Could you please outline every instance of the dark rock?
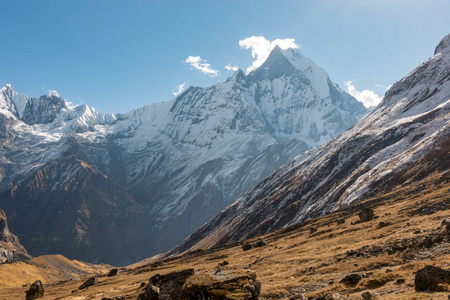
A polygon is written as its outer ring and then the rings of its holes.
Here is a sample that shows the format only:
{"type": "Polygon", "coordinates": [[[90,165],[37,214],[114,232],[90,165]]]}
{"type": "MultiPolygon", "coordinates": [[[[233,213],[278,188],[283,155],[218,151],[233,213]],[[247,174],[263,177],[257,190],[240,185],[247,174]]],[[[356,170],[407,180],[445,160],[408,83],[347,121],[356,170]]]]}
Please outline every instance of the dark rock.
{"type": "Polygon", "coordinates": [[[147,286],[148,285],[144,282],[142,282],[139,287],[138,289],[141,289],[147,286]]]}
{"type": "Polygon", "coordinates": [[[251,244],[247,243],[246,243],[242,245],[242,249],[243,251],[247,251],[253,248],[253,246],[251,244]]]}
{"type": "Polygon", "coordinates": [[[405,283],[405,279],[403,278],[398,278],[395,283],[397,285],[404,284],[405,283]]]}
{"type": "Polygon", "coordinates": [[[414,282],[416,291],[440,291],[439,284],[450,284],[450,271],[433,266],[428,265],[416,272],[415,280],[414,282]]]}
{"type": "Polygon", "coordinates": [[[351,225],[356,225],[362,222],[358,221],[360,220],[355,220],[357,221],[351,222],[351,225]]]}
{"type": "Polygon", "coordinates": [[[340,217],[337,221],[337,225],[344,224],[345,223],[345,219],[341,218],[340,217]]]}
{"type": "Polygon", "coordinates": [[[43,297],[44,295],[44,288],[42,282],[39,280],[37,280],[31,285],[28,291],[26,291],[26,300],[31,300],[43,297]]]}
{"type": "Polygon", "coordinates": [[[255,243],[254,241],[253,246],[254,248],[258,247],[262,247],[267,245],[267,241],[266,243],[265,240],[261,238],[262,239],[258,239],[255,243]]]}
{"type": "Polygon", "coordinates": [[[317,230],[317,228],[315,227],[311,227],[309,233],[312,234],[316,232],[317,230]]]}
{"type": "Polygon", "coordinates": [[[157,274],[153,276],[149,279],[149,285],[158,286],[160,285],[161,279],[161,275],[159,274],[157,274]]]}
{"type": "Polygon", "coordinates": [[[386,269],[385,273],[389,273],[394,272],[390,269],[386,269]]]}
{"type": "Polygon", "coordinates": [[[98,283],[98,278],[96,277],[92,277],[88,279],[77,289],[81,290],[86,288],[90,286],[92,286],[98,283]]]}
{"type": "Polygon", "coordinates": [[[111,277],[117,275],[118,273],[118,269],[116,268],[112,269],[111,269],[108,274],[107,277],[111,277]]]}
{"type": "Polygon", "coordinates": [[[362,295],[362,299],[367,300],[377,299],[376,298],[374,295],[367,291],[368,292],[363,292],[362,295]]]}
{"type": "Polygon", "coordinates": [[[364,222],[371,221],[374,217],[374,213],[373,209],[369,208],[364,208],[358,213],[359,219],[360,217],[360,222],[364,222]]]}
{"type": "MultiPolygon", "coordinates": [[[[136,300],[159,300],[160,298],[159,294],[159,290],[158,288],[154,286],[149,284],[144,292],[139,295],[136,300]]],[[[172,298],[175,299],[177,298],[172,298]]]]}
{"type": "Polygon", "coordinates": [[[109,298],[105,297],[101,299],[103,300],[125,300],[125,298],[121,296],[117,296],[119,297],[109,298]]]}
{"type": "Polygon", "coordinates": [[[354,286],[363,278],[358,274],[350,274],[346,276],[338,283],[342,283],[348,286],[354,286]]]}
{"type": "Polygon", "coordinates": [[[222,267],[230,264],[229,263],[228,261],[222,261],[224,262],[217,264],[222,267]]]}
{"type": "Polygon", "coordinates": [[[368,273],[364,273],[362,276],[362,278],[372,278],[373,277],[373,273],[371,272],[366,272],[368,273]]]}
{"type": "Polygon", "coordinates": [[[378,229],[389,226],[390,225],[392,224],[389,222],[385,222],[381,221],[380,223],[379,221],[378,227],[377,225],[378,229]]]}
{"type": "Polygon", "coordinates": [[[187,269],[182,271],[170,273],[165,275],[162,275],[160,281],[159,299],[164,300],[168,300],[177,299],[182,294],[182,290],[184,285],[189,278],[198,273],[195,269],[187,269]]]}

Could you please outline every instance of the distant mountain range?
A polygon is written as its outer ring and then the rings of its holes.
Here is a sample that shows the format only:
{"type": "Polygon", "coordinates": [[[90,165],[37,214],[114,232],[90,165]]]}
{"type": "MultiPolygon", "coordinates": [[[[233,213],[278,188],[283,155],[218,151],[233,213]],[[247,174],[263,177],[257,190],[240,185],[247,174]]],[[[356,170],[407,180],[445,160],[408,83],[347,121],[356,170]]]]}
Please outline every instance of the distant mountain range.
{"type": "MultiPolygon", "coordinates": [[[[49,95],[33,98],[17,93],[10,84],[0,89],[0,208],[5,210],[12,228],[31,255],[60,253],[68,257],[86,261],[124,265],[170,249],[282,165],[309,149],[329,141],[351,126],[368,111],[363,105],[332,82],[326,72],[296,50],[275,47],[264,64],[247,75],[240,70],[224,82],[207,88],[191,87],[171,101],[149,105],[123,114],[104,115],[88,105],[72,106],[59,96],[49,95]]],[[[284,171],[278,171],[270,180],[276,179],[284,171]]],[[[319,148],[308,154],[324,151],[319,148]]],[[[267,179],[258,189],[268,184],[267,179]]]]}
{"type": "Polygon", "coordinates": [[[386,94],[381,104],[338,137],[297,157],[283,166],[198,230],[170,253],[176,253],[199,248],[207,248],[245,240],[274,230],[296,224],[310,218],[321,216],[372,197],[385,194],[400,187],[412,184],[436,172],[444,173],[443,178],[450,178],[450,33],[438,45],[433,56],[391,87],[386,94]]]}

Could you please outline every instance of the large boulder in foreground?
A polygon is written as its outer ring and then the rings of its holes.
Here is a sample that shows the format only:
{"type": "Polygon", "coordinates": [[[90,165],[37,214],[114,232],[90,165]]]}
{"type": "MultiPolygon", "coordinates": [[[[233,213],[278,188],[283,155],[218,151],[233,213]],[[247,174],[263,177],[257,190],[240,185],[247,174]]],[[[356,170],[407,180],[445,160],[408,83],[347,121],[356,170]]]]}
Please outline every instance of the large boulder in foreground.
{"type": "Polygon", "coordinates": [[[261,283],[256,278],[256,274],[253,272],[248,272],[244,273],[234,272],[236,273],[222,274],[214,276],[207,274],[199,274],[189,279],[185,286],[184,286],[181,299],[229,299],[258,300],[261,292],[261,283]]]}
{"type": "Polygon", "coordinates": [[[42,282],[39,280],[37,280],[31,285],[28,291],[26,291],[26,300],[32,300],[43,297],[44,295],[44,288],[42,282]]]}
{"type": "Polygon", "coordinates": [[[440,285],[446,284],[450,284],[450,271],[433,266],[428,265],[416,272],[415,280],[414,282],[416,291],[441,291],[440,285]]]}

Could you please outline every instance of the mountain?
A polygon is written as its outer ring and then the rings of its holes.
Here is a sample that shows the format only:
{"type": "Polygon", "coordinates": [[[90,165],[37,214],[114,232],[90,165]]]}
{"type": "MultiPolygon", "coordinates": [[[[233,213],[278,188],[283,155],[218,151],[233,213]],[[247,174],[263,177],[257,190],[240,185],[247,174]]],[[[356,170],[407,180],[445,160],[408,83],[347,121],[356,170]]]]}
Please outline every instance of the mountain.
{"type": "Polygon", "coordinates": [[[6,263],[10,263],[28,260],[32,258],[25,249],[20,243],[18,238],[13,234],[9,231],[7,219],[5,214],[3,210],[0,210],[0,264],[6,263]]]}
{"type": "Polygon", "coordinates": [[[172,100],[139,108],[124,114],[103,114],[88,105],[73,106],[55,94],[31,99],[16,92],[9,84],[0,90],[0,205],[9,217],[11,226],[32,254],[61,253],[70,258],[121,265],[170,249],[260,181],[282,165],[304,151],[330,140],[352,125],[367,112],[364,106],[342,90],[330,80],[326,72],[296,50],[275,47],[264,64],[247,75],[240,70],[224,82],[207,88],[191,87],[172,100]]]}
{"type": "Polygon", "coordinates": [[[339,210],[368,198],[381,195],[397,188],[411,184],[436,172],[443,173],[447,179],[450,174],[450,156],[448,151],[450,143],[450,35],[447,35],[436,48],[435,55],[392,86],[383,99],[382,103],[351,127],[336,138],[299,156],[283,166],[202,227],[171,252],[176,253],[190,249],[211,247],[244,240],[276,229],[285,227],[339,210]]]}

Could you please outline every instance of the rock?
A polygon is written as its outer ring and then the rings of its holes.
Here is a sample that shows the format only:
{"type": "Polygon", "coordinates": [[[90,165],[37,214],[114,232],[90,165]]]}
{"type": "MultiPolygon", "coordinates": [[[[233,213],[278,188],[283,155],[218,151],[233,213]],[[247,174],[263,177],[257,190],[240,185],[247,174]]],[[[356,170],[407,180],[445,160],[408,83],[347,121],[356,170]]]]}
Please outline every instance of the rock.
{"type": "Polygon", "coordinates": [[[118,269],[116,268],[112,269],[111,269],[108,274],[107,277],[111,277],[117,275],[118,273],[118,269]]]}
{"type": "Polygon", "coordinates": [[[443,226],[445,231],[450,234],[450,218],[447,218],[443,220],[441,224],[441,226],[443,226]]]}
{"type": "MultiPolygon", "coordinates": [[[[159,294],[159,290],[158,288],[154,286],[149,284],[144,292],[139,295],[136,300],[158,300],[160,299],[159,294]]],[[[175,297],[174,299],[176,299],[175,297]]]]}
{"type": "Polygon", "coordinates": [[[262,239],[258,239],[255,243],[254,241],[253,246],[254,248],[258,247],[262,247],[267,245],[267,243],[264,239],[260,238],[262,239]]]}
{"type": "Polygon", "coordinates": [[[403,278],[398,278],[395,283],[397,285],[404,284],[405,283],[405,279],[403,278]]]}
{"type": "Polygon", "coordinates": [[[326,294],[325,300],[344,300],[344,299],[340,294],[336,293],[332,293],[327,295],[326,294]]]}
{"type": "MultiPolygon", "coordinates": [[[[199,274],[190,278],[183,288],[181,296],[182,299],[239,299],[258,300],[261,292],[261,283],[256,278],[256,274],[252,271],[245,273],[231,273],[224,276],[216,277],[205,274],[199,274]]],[[[304,298],[295,298],[299,300],[304,298]]]]}
{"type": "Polygon", "coordinates": [[[121,296],[117,296],[119,297],[109,298],[105,297],[101,299],[103,300],[125,300],[125,298],[121,296]]]}
{"type": "Polygon", "coordinates": [[[158,286],[160,285],[161,279],[161,275],[159,274],[157,274],[153,276],[149,279],[149,285],[158,286]]]}
{"type": "Polygon", "coordinates": [[[414,282],[416,291],[440,291],[439,284],[450,284],[450,271],[433,266],[428,265],[416,272],[415,280],[414,282]]]}
{"type": "Polygon", "coordinates": [[[253,246],[251,244],[247,243],[246,243],[242,245],[242,249],[243,251],[247,251],[253,248],[253,246]]]}
{"type": "Polygon", "coordinates": [[[386,227],[390,225],[391,225],[391,223],[386,221],[386,222],[381,221],[380,223],[379,221],[378,227],[377,225],[378,229],[384,228],[382,227],[386,227]]]}
{"type": "Polygon", "coordinates": [[[394,272],[390,269],[386,269],[385,273],[389,273],[394,272]]]}
{"type": "Polygon", "coordinates": [[[81,290],[86,288],[90,286],[92,286],[98,283],[98,278],[96,277],[92,277],[88,279],[77,289],[81,290]]]}
{"type": "Polygon", "coordinates": [[[224,262],[217,264],[222,267],[230,264],[229,263],[228,261],[222,261],[224,262]]]}
{"type": "Polygon", "coordinates": [[[43,297],[44,295],[44,288],[42,282],[39,280],[37,280],[31,285],[28,291],[26,291],[26,300],[31,300],[43,297]]]}
{"type": "Polygon", "coordinates": [[[148,285],[144,282],[142,282],[138,288],[138,289],[142,289],[146,287],[148,285]]]}
{"type": "Polygon", "coordinates": [[[348,286],[354,286],[360,281],[362,277],[358,274],[350,274],[346,276],[338,283],[342,283],[348,286]]]}
{"type": "Polygon", "coordinates": [[[377,299],[376,298],[374,295],[367,291],[368,292],[363,292],[362,295],[362,299],[367,300],[377,299]]]}
{"type": "Polygon", "coordinates": [[[199,273],[194,269],[187,269],[185,270],[171,273],[161,276],[160,281],[159,299],[164,300],[168,300],[177,299],[182,293],[183,287],[187,280],[194,275],[199,273]]]}
{"type": "Polygon", "coordinates": [[[340,217],[337,221],[337,225],[344,224],[345,223],[345,219],[341,218],[340,217]]]}
{"type": "Polygon", "coordinates": [[[361,220],[355,220],[357,221],[351,222],[351,225],[356,225],[362,222],[359,221],[361,220]]]}
{"type": "Polygon", "coordinates": [[[358,213],[359,219],[360,217],[360,222],[364,222],[371,221],[374,217],[374,213],[373,209],[369,208],[364,208],[358,213]]]}

